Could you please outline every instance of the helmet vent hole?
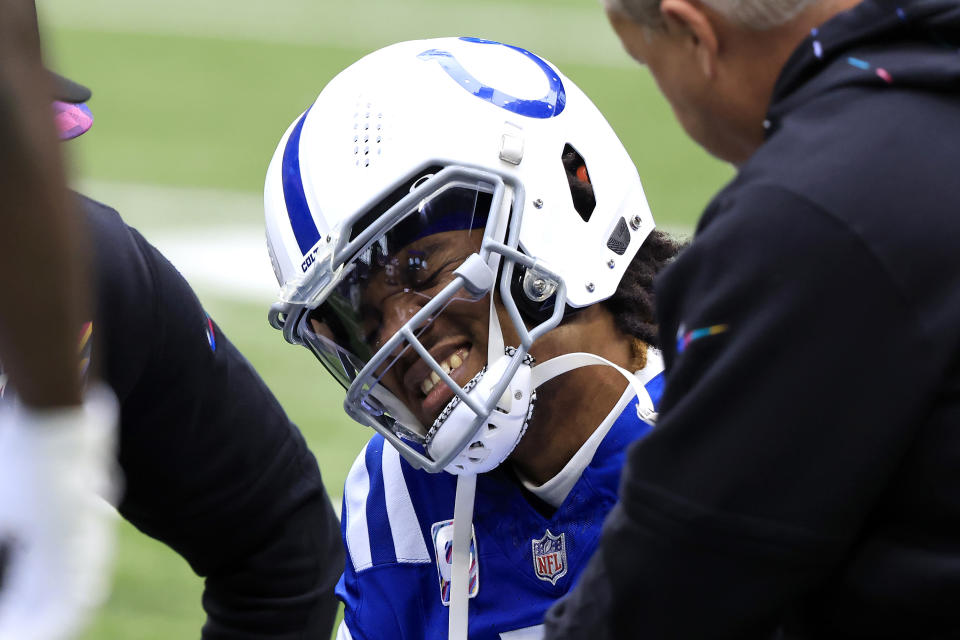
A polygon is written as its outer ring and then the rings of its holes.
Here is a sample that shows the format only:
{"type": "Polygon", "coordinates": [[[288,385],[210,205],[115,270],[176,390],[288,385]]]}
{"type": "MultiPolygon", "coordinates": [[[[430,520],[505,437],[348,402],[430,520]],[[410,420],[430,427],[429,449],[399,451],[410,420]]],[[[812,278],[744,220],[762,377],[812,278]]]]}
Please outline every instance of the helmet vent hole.
{"type": "Polygon", "coordinates": [[[564,147],[561,158],[568,181],[574,208],[585,222],[589,221],[596,206],[596,201],[586,162],[582,156],[573,146],[568,143],[564,147]]]}
{"type": "Polygon", "coordinates": [[[355,106],[353,127],[355,134],[353,138],[354,145],[355,166],[362,168],[369,167],[374,157],[382,155],[382,144],[383,114],[373,112],[371,102],[358,101],[355,106]],[[374,124],[376,133],[372,132],[374,128],[374,124]]]}
{"type": "Polygon", "coordinates": [[[487,428],[488,431],[494,431],[498,429],[498,428],[496,425],[488,423],[487,428]]]}
{"type": "Polygon", "coordinates": [[[480,449],[484,448],[484,444],[483,443],[479,441],[474,441],[469,447],[470,450],[480,449]]]}

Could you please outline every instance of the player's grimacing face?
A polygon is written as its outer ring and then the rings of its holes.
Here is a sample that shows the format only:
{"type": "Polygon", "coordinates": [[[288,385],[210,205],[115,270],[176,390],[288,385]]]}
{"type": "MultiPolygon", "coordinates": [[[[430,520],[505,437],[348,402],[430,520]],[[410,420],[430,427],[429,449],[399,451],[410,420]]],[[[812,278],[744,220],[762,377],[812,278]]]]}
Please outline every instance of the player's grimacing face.
{"type": "MultiPolygon", "coordinates": [[[[417,240],[390,257],[371,278],[362,295],[361,316],[364,331],[374,348],[378,349],[454,278],[454,272],[470,255],[479,251],[483,230],[441,232],[417,240]]],[[[445,371],[463,387],[487,362],[489,297],[472,301],[464,295],[456,297],[424,327],[415,331],[419,340],[445,371]]],[[[408,407],[424,425],[429,426],[454,396],[453,392],[412,348],[407,345],[398,359],[383,375],[381,383],[408,407]]]]}

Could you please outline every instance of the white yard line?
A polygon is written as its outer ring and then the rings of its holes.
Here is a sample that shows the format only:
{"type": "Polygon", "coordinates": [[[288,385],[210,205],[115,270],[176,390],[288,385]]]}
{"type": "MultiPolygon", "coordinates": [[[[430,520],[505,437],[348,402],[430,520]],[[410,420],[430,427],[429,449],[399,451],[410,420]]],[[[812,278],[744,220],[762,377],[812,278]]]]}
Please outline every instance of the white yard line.
{"type": "Polygon", "coordinates": [[[235,300],[262,304],[265,312],[268,305],[276,300],[279,289],[268,258],[263,229],[259,227],[223,227],[225,228],[174,231],[170,230],[148,234],[146,238],[167,257],[201,295],[208,294],[235,300]]]}
{"type": "Polygon", "coordinates": [[[85,180],[76,185],[78,190],[117,209],[128,223],[136,228],[172,262],[199,293],[268,305],[274,301],[279,290],[267,253],[262,222],[262,198],[258,195],[236,191],[85,180]]]}
{"type": "Polygon", "coordinates": [[[366,0],[357,3],[338,0],[281,0],[275,3],[256,0],[96,0],[38,0],[42,24],[47,26],[125,33],[203,37],[270,43],[302,44],[372,50],[400,40],[455,35],[486,37],[523,46],[556,62],[621,67],[633,64],[622,50],[598,2],[588,0],[581,6],[537,6],[516,2],[457,3],[440,0],[366,0]]]}

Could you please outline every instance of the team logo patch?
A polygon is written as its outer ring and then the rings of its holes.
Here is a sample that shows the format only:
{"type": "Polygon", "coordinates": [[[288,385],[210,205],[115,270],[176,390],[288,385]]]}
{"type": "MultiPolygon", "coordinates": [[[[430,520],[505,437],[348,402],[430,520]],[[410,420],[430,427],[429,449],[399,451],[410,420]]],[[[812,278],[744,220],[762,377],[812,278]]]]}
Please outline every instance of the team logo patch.
{"type": "Polygon", "coordinates": [[[554,585],[567,573],[567,557],[565,545],[565,534],[553,535],[548,528],[543,537],[538,540],[532,540],[532,556],[535,573],[538,578],[554,585]]]}
{"type": "MultiPolygon", "coordinates": [[[[443,606],[449,606],[450,601],[452,570],[453,524],[453,519],[434,523],[431,528],[431,532],[435,549],[436,565],[438,572],[441,599],[443,606]]],[[[476,548],[475,529],[471,528],[469,581],[468,598],[474,598],[479,591],[478,564],[476,548]]]]}

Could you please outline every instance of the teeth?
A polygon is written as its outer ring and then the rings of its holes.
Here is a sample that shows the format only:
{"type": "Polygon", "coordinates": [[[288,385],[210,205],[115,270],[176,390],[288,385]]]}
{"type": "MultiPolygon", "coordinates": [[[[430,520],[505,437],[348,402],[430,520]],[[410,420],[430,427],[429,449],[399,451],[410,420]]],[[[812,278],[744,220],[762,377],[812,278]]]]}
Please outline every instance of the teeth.
{"type": "MultiPolygon", "coordinates": [[[[446,374],[450,374],[456,369],[462,365],[464,361],[462,357],[456,352],[447,359],[440,363],[440,367],[446,374]]],[[[425,396],[441,381],[439,374],[432,370],[428,377],[421,382],[420,389],[425,396]]]]}
{"type": "Polygon", "coordinates": [[[429,377],[424,380],[421,384],[420,388],[423,394],[425,395],[429,393],[435,385],[434,384],[429,377]]]}

